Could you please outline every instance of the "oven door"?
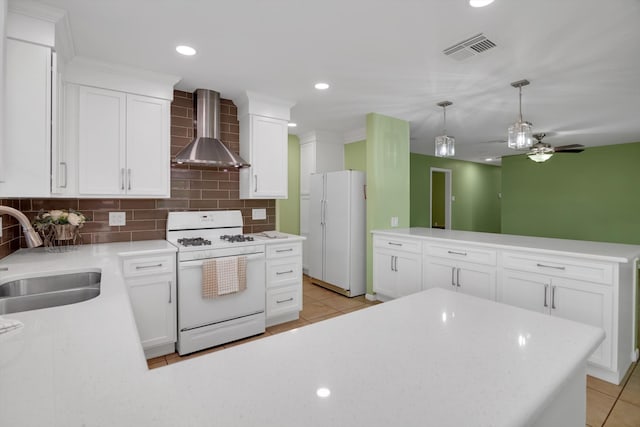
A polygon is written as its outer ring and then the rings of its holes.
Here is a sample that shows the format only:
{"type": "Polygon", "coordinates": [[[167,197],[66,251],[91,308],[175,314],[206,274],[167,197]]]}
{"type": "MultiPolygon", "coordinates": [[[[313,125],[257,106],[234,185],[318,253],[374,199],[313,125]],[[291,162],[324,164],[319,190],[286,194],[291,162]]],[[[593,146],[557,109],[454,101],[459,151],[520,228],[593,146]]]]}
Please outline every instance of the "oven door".
{"type": "Polygon", "coordinates": [[[216,298],[202,298],[202,265],[205,260],[183,261],[179,262],[178,275],[178,330],[183,331],[205,326],[258,313],[265,312],[265,253],[247,254],[246,275],[247,289],[241,292],[220,296],[216,298]]]}

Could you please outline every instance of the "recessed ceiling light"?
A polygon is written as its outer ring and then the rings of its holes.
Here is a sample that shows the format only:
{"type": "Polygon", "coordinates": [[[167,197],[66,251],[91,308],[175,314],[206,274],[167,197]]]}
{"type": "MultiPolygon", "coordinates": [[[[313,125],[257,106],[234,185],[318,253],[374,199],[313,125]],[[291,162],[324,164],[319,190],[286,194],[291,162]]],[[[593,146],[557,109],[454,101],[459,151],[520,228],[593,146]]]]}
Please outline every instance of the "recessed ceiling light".
{"type": "Polygon", "coordinates": [[[470,7],[471,6],[476,8],[483,7],[484,7],[492,3],[493,3],[494,0],[469,0],[470,7]]]}
{"type": "Polygon", "coordinates": [[[193,48],[189,46],[184,45],[180,45],[176,47],[176,51],[181,54],[187,56],[192,56],[196,54],[196,50],[193,48]]]}
{"type": "Polygon", "coordinates": [[[318,90],[325,90],[329,88],[331,86],[327,83],[321,82],[317,83],[316,83],[314,87],[318,90]]]}
{"type": "Polygon", "coordinates": [[[288,125],[288,127],[297,127],[297,124],[293,122],[289,122],[288,125]]]}
{"type": "Polygon", "coordinates": [[[491,158],[485,158],[485,161],[490,162],[495,160],[496,159],[489,157],[491,158]]]}

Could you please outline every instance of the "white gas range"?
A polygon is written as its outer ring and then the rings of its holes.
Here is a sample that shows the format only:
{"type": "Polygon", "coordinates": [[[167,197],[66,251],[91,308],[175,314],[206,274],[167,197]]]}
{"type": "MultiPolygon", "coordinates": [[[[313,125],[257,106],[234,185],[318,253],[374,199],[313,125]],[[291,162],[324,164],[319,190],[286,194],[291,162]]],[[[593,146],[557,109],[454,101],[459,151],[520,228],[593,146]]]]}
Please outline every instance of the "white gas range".
{"type": "Polygon", "coordinates": [[[177,287],[178,309],[178,353],[182,355],[265,332],[265,245],[248,236],[242,235],[243,220],[240,211],[201,211],[199,212],[169,212],[167,224],[167,240],[178,248],[178,272],[177,287]],[[210,260],[227,257],[246,257],[246,290],[219,296],[215,298],[202,298],[203,264],[210,260]]]}

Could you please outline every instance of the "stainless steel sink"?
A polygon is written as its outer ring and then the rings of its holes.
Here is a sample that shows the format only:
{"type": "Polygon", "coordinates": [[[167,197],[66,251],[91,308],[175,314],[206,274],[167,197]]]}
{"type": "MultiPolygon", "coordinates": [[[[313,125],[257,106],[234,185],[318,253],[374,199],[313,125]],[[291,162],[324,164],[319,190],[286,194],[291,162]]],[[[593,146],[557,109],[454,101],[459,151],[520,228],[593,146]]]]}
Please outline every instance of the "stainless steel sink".
{"type": "Polygon", "coordinates": [[[0,284],[0,315],[77,303],[97,297],[100,293],[101,272],[93,271],[82,272],[20,279],[0,284]]]}

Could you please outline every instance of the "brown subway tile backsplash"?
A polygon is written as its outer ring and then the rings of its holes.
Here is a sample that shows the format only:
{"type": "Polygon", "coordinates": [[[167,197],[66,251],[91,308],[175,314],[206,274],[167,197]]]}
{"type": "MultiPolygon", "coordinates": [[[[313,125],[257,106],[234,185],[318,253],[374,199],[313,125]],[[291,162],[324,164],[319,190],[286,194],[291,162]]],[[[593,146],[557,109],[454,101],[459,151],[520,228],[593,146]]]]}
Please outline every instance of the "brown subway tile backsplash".
{"type": "MultiPolygon", "coordinates": [[[[78,210],[85,214],[89,219],[81,231],[82,243],[98,243],[161,239],[165,239],[167,215],[169,211],[195,210],[220,210],[237,209],[241,210],[244,222],[244,233],[262,232],[275,229],[275,200],[239,200],[239,171],[198,166],[171,164],[171,199],[0,199],[0,204],[14,207],[21,210],[30,218],[35,217],[39,210],[66,209],[78,210]],[[126,213],[127,224],[121,227],[108,225],[109,211],[122,211],[126,213]],[[266,208],[267,220],[251,220],[251,208],[266,208]]],[[[171,106],[171,155],[175,156],[178,151],[191,141],[195,133],[193,126],[193,97],[191,93],[174,90],[174,99],[171,106]]],[[[231,150],[239,152],[239,126],[236,107],[231,100],[221,99],[221,137],[231,150]]],[[[3,236],[0,240],[0,258],[7,256],[24,244],[19,225],[11,216],[3,215],[3,236]]]]}

